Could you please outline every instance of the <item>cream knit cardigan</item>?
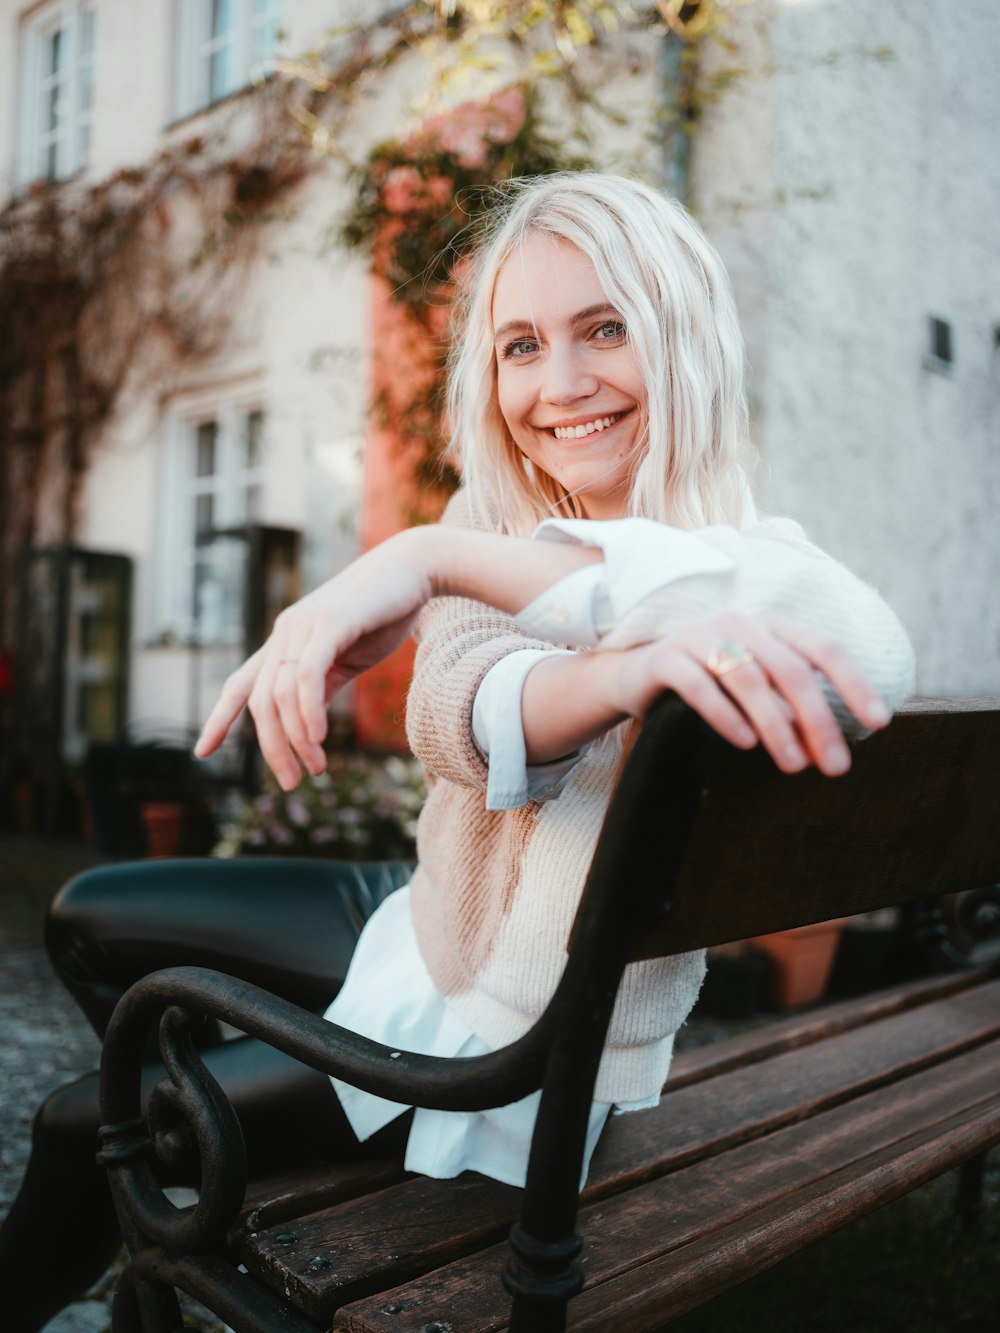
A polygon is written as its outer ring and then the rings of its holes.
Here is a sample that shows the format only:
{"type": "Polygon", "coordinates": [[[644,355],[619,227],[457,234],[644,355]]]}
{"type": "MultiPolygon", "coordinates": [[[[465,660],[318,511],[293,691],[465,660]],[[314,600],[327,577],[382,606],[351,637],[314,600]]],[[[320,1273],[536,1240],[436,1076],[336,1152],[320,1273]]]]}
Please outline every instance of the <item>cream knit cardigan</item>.
{"type": "MultiPolygon", "coordinates": [[[[440,598],[428,603],[417,624],[418,652],[407,707],[407,739],[428,773],[429,795],[418,827],[418,867],[410,888],[414,925],[420,950],[435,985],[465,1024],[494,1049],[523,1036],[544,1009],[562,973],[568,936],[610,795],[620,748],[611,736],[587,751],[555,798],[508,810],[486,811],[487,761],[473,741],[471,719],[475,694],[488,670],[505,655],[526,648],[551,648],[553,642],[528,636],[514,619],[483,604],[460,598],[440,598]]],[[[630,609],[603,641],[615,646],[647,640],[676,622],[729,607],[751,613],[779,609],[798,623],[821,629],[846,644],[892,708],[898,704],[912,680],[912,655],[904,631],[876,593],[807,543],[795,524],[767,520],[741,532],[719,527],[689,537],[709,540],[731,558],[731,574],[669,584],[630,609]]],[[[669,1067],[674,1035],[695,1002],[705,971],[704,953],[697,952],[632,964],[625,970],[594,1092],[594,1100],[619,1104],[647,1099],[659,1092],[669,1067]]],[[[461,493],[450,504],[444,521],[468,527],[468,511],[461,493]]],[[[567,524],[579,540],[587,525],[567,524]]],[[[628,885],[622,885],[622,910],[628,910],[628,885]]]]}

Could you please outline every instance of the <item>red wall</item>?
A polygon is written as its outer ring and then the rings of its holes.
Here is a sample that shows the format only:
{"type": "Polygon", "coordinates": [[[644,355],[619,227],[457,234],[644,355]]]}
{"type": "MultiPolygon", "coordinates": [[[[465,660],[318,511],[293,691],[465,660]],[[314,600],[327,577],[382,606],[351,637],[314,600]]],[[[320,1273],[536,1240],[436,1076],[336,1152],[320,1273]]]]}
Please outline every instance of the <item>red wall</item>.
{"type": "MultiPolygon", "coordinates": [[[[385,279],[371,278],[371,309],[373,401],[377,404],[371,419],[366,449],[361,524],[362,543],[365,551],[415,522],[437,520],[445,497],[435,492],[419,492],[413,474],[424,450],[423,441],[406,440],[397,422],[399,409],[428,389],[435,376],[434,337],[409,314],[405,306],[392,299],[385,279]],[[387,414],[378,406],[381,400],[388,409],[387,414]]],[[[415,648],[409,640],[398,651],[360,678],[355,688],[355,719],[359,743],[378,748],[405,749],[404,708],[415,648]]]]}

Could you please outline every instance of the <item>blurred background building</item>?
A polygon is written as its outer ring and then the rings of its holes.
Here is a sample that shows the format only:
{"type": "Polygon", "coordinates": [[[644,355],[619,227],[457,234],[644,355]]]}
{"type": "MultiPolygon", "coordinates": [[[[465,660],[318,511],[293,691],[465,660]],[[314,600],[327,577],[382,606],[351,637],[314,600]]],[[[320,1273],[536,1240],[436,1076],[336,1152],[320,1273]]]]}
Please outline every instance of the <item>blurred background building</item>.
{"type": "MultiPolygon", "coordinates": [[[[434,103],[425,95],[448,43],[396,46],[401,12],[462,37],[463,5],[367,5],[335,0],[0,0],[0,299],[7,303],[0,360],[4,590],[0,630],[0,819],[54,832],[65,820],[66,783],[100,748],[154,741],[183,755],[228,672],[262,640],[277,610],[438,499],[424,503],[404,420],[380,409],[417,365],[434,370],[435,323],[421,350],[370,255],[340,243],[344,216],[358,216],[358,172],[380,162],[425,210],[445,174],[411,179],[377,145],[417,143],[429,115],[441,149],[451,105],[457,123],[448,161],[476,167],[479,147],[520,133],[517,109],[502,90],[526,76],[502,31],[434,103]],[[343,96],[334,104],[322,73],[334,66],[343,96]],[[370,25],[363,45],[351,46],[355,23],[370,25]],[[468,118],[473,103],[499,110],[468,118]]],[[[598,4],[548,6],[565,25],[540,88],[542,119],[557,142],[571,138],[573,84],[589,86],[611,116],[591,115],[587,156],[598,166],[636,170],[688,201],[729,264],[748,338],[763,507],[799,518],[812,538],[881,589],[915,639],[921,694],[995,693],[1000,642],[1000,449],[1000,253],[995,234],[1000,207],[1000,9],[990,0],[945,9],[933,0],[753,0],[683,5],[666,2],[632,8],[619,35],[603,33],[598,4]]],[[[405,659],[346,702],[368,744],[399,746],[405,659]]],[[[247,778],[247,751],[235,745],[224,762],[233,781],[247,778]]],[[[381,220],[367,239],[376,256],[395,224],[381,220]]]]}

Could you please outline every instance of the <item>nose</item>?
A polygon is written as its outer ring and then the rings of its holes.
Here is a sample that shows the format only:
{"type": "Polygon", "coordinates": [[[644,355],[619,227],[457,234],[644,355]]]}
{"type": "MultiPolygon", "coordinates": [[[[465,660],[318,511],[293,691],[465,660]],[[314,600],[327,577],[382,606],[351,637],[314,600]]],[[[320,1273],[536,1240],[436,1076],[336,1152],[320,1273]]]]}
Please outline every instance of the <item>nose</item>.
{"type": "Polygon", "coordinates": [[[545,371],[539,394],[541,400],[550,405],[563,406],[591,396],[599,390],[599,379],[587,366],[583,357],[572,347],[561,347],[553,344],[545,363],[545,371]]]}

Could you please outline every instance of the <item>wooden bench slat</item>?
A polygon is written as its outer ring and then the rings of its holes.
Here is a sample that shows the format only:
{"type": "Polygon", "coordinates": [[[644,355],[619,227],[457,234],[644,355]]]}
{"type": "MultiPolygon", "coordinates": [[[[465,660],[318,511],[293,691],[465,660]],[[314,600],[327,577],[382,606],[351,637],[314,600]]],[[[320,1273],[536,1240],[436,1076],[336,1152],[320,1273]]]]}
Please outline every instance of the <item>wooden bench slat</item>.
{"type": "Polygon", "coordinates": [[[674,1058],[665,1091],[672,1092],[691,1083],[716,1076],[732,1068],[750,1065],[787,1050],[794,1050],[839,1032],[846,1031],[954,994],[980,984],[997,974],[996,967],[983,966],[914,981],[859,997],[850,998],[804,1011],[737,1035],[691,1050],[678,1053],[674,1058]]]}
{"type": "MultiPolygon", "coordinates": [[[[951,997],[886,1017],[864,1028],[851,1027],[826,1040],[772,1057],[763,1078],[759,1067],[736,1068],[707,1083],[697,1083],[666,1093],[659,1107],[638,1117],[624,1117],[611,1123],[595,1156],[583,1203],[588,1203],[731,1150],[743,1143],[861,1096],[905,1074],[911,1076],[1000,1035],[1000,981],[988,981],[951,997]]],[[[288,1289],[311,1317],[326,1318],[336,1306],[460,1258],[505,1235],[518,1209],[519,1191],[472,1176],[455,1181],[410,1180],[381,1192],[377,1197],[354,1199],[261,1231],[239,1247],[245,1267],[278,1290],[288,1289]],[[387,1245],[387,1231],[404,1217],[408,1222],[387,1245]]]]}
{"type": "MultiPolygon", "coordinates": [[[[861,1098],[643,1186],[583,1208],[580,1219],[585,1248],[586,1290],[572,1304],[570,1328],[577,1329],[582,1310],[590,1309],[585,1328],[648,1327],[622,1320],[617,1286],[634,1280],[640,1290],[657,1264],[655,1280],[661,1293],[671,1267],[686,1266],[688,1254],[711,1254],[720,1237],[739,1250],[743,1236],[759,1233],[762,1217],[778,1216],[839,1178],[844,1197],[835,1227],[888,1199],[871,1202],[866,1181],[874,1170],[952,1132],[954,1096],[964,1097],[976,1128],[972,1134],[963,1118],[960,1138],[966,1157],[986,1143],[1000,1141],[1000,1039],[898,1084],[879,1089],[861,1098]],[[848,1181],[859,1176],[856,1210],[847,1209],[848,1181]]],[[[507,1326],[507,1303],[495,1277],[509,1255],[506,1245],[498,1244],[418,1280],[383,1291],[375,1298],[339,1310],[333,1327],[359,1333],[411,1333],[436,1320],[467,1333],[484,1333],[507,1326]]],[[[660,1294],[651,1305],[660,1320],[666,1317],[660,1294]]],[[[701,1289],[690,1305],[707,1298],[701,1289]]]]}
{"type": "Polygon", "coordinates": [[[594,1156],[588,1197],[610,1178],[624,1186],[681,1167],[694,1159],[712,1155],[869,1090],[1000,1035],[1000,981],[993,981],[920,1008],[919,1015],[908,1012],[892,1015],[875,1024],[849,1030],[807,1048],[781,1053],[768,1062],[766,1078],[759,1066],[737,1067],[708,1082],[672,1089],[669,1078],[659,1107],[635,1117],[625,1117],[610,1124],[594,1156]]]}
{"type": "Polygon", "coordinates": [[[335,1205],[345,1200],[372,1193],[404,1180],[406,1173],[397,1159],[335,1163],[317,1161],[310,1166],[255,1182],[248,1188],[241,1217],[230,1238],[231,1244],[302,1215],[335,1205]]]}
{"type": "Polygon", "coordinates": [[[752,1277],[855,1220],[887,1204],[1000,1142],[1000,1100],[995,1095],[987,1105],[967,1109],[925,1133],[916,1135],[902,1148],[897,1142],[865,1158],[862,1170],[856,1163],[810,1184],[791,1201],[782,1198],[754,1216],[751,1227],[742,1222],[707,1236],[681,1252],[632,1270],[620,1279],[582,1293],[574,1302],[570,1327],[574,1333],[603,1333],[612,1322],[634,1333],[653,1333],[667,1321],[694,1309],[716,1294],[752,1277]]]}
{"type": "Polygon", "coordinates": [[[390,1190],[291,1220],[247,1240],[239,1251],[246,1269],[274,1288],[289,1293],[299,1307],[315,1320],[328,1317],[336,1306],[434,1268],[506,1236],[518,1213],[523,1191],[470,1173],[445,1181],[418,1176],[390,1190]]]}

